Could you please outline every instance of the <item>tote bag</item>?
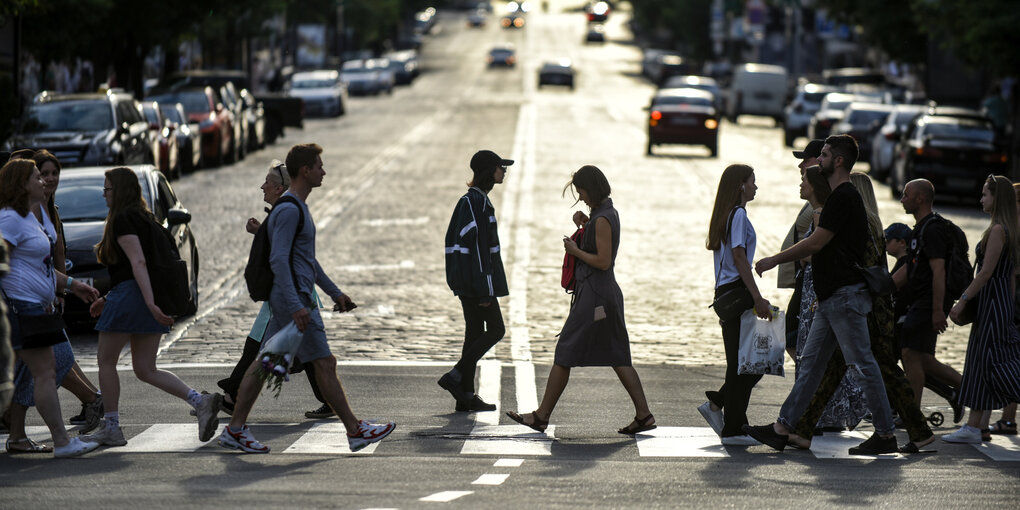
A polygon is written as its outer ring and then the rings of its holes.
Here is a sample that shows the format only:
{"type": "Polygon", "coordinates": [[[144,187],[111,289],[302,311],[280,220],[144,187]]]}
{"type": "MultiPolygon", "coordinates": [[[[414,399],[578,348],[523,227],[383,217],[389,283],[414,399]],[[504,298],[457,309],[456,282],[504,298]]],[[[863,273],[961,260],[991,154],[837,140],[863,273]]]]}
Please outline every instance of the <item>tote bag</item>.
{"type": "Polygon", "coordinates": [[[738,360],[738,374],[753,374],[785,376],[784,367],[785,337],[785,313],[781,311],[770,321],[757,318],[753,309],[744,311],[740,318],[740,342],[738,360]]]}

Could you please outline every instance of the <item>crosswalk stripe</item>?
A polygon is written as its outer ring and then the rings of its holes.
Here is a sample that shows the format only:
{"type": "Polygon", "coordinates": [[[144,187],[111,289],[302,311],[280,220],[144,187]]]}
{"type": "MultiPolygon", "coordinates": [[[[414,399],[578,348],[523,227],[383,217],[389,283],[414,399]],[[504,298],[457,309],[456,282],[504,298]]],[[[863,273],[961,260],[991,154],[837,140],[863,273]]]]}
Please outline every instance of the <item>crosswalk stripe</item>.
{"type": "Polygon", "coordinates": [[[470,455],[513,455],[546,456],[551,455],[551,446],[555,439],[555,425],[550,425],[544,434],[536,432],[530,428],[522,425],[476,425],[461,449],[461,454],[470,455]]]}
{"type": "Polygon", "coordinates": [[[172,424],[155,424],[149,427],[141,433],[128,439],[128,445],[112,450],[118,453],[153,453],[176,452],[190,452],[198,450],[216,439],[216,435],[208,442],[199,441],[197,427],[196,423],[174,423],[172,424]]]}
{"type": "Polygon", "coordinates": [[[816,458],[823,459],[906,459],[906,455],[900,454],[866,455],[850,455],[848,449],[857,446],[872,434],[859,431],[838,432],[826,432],[820,436],[813,437],[810,451],[816,458]]]}
{"type": "Polygon", "coordinates": [[[501,485],[509,476],[509,474],[483,474],[471,483],[474,485],[501,485]]]}
{"type": "MultiPolygon", "coordinates": [[[[26,436],[40,442],[46,439],[51,447],[53,442],[49,441],[50,433],[48,427],[44,426],[25,426],[26,436]]],[[[4,433],[0,435],[0,451],[7,452],[6,444],[9,434],[4,433]]]]}
{"type": "Polygon", "coordinates": [[[672,427],[660,426],[655,429],[635,435],[640,457],[729,457],[729,454],[721,443],[718,435],[710,427],[672,427]]]}
{"type": "Polygon", "coordinates": [[[356,452],[351,452],[347,439],[346,430],[343,424],[339,422],[314,423],[311,428],[282,453],[289,454],[349,454],[368,455],[373,454],[380,443],[372,443],[363,449],[356,452]]]}
{"type": "Polygon", "coordinates": [[[430,502],[449,502],[461,497],[472,494],[475,491],[445,491],[437,493],[419,499],[419,501],[430,502]]]}
{"type": "Polygon", "coordinates": [[[1000,436],[995,437],[995,442],[984,442],[972,445],[981,453],[993,460],[1000,461],[1020,461],[1020,437],[1016,436],[1000,436]],[[1009,447],[1002,443],[1010,443],[1009,447]]]}

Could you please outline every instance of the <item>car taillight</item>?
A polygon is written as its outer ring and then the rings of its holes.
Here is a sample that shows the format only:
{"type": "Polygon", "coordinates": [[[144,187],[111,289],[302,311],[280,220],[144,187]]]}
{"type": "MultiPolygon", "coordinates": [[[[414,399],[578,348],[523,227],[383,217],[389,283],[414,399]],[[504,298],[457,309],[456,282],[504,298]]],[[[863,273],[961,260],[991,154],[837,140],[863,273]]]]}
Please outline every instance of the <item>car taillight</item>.
{"type": "Polygon", "coordinates": [[[888,140],[896,140],[897,138],[896,133],[894,132],[884,133],[884,138],[888,140]]]}
{"type": "Polygon", "coordinates": [[[651,120],[657,120],[655,121],[661,120],[663,114],[659,111],[652,111],[650,115],[651,120]]]}
{"type": "Polygon", "coordinates": [[[829,126],[833,123],[832,120],[824,119],[820,121],[819,120],[818,124],[824,127],[828,127],[829,126]]]}
{"type": "Polygon", "coordinates": [[[708,118],[710,119],[706,119],[704,124],[707,129],[716,129],[718,126],[718,122],[716,119],[708,118]]]}
{"type": "Polygon", "coordinates": [[[916,149],[916,155],[919,156],[934,158],[942,157],[943,151],[940,149],[927,146],[923,146],[916,149]]]}
{"type": "Polygon", "coordinates": [[[513,22],[513,23],[515,27],[519,28],[523,27],[524,23],[524,19],[522,18],[515,18],[513,22]]]}
{"type": "Polygon", "coordinates": [[[1005,153],[988,153],[982,156],[982,161],[989,163],[1006,163],[1007,157],[1005,153]]]}

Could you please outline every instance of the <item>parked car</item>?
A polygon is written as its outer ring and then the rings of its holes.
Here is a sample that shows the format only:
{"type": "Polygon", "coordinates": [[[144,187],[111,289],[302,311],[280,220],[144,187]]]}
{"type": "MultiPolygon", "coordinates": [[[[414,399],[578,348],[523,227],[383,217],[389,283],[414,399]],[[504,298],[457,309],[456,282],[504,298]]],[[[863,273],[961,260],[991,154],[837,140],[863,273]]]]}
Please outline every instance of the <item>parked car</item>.
{"type": "Polygon", "coordinates": [[[727,107],[727,116],[731,122],[736,122],[740,115],[746,114],[767,116],[772,117],[778,126],[782,121],[787,90],[787,73],[784,67],[773,65],[751,63],[738,66],[734,70],[727,107]]]}
{"type": "Polygon", "coordinates": [[[539,71],[538,86],[540,88],[544,85],[563,85],[567,86],[572,90],[574,89],[575,73],[570,59],[565,58],[555,61],[545,62],[539,71]]]}
{"type": "Polygon", "coordinates": [[[480,28],[485,26],[487,15],[486,11],[482,9],[478,9],[467,16],[467,26],[474,28],[480,28]]]}
{"type": "Polygon", "coordinates": [[[882,86],[886,84],[885,76],[878,70],[866,68],[836,68],[823,71],[823,79],[824,83],[832,86],[843,87],[849,85],[860,84],[874,86],[882,86]]]}
{"type": "Polygon", "coordinates": [[[716,81],[712,78],[704,76],[688,75],[671,76],[665,80],[660,88],[662,89],[675,88],[693,88],[710,92],[714,98],[714,102],[717,112],[721,112],[723,95],[721,90],[716,81]]]}
{"type": "Polygon", "coordinates": [[[225,162],[231,149],[234,132],[232,124],[233,120],[222,103],[218,102],[218,96],[210,86],[199,87],[181,88],[166,92],[157,92],[146,99],[163,103],[181,103],[187,113],[189,123],[198,123],[201,136],[201,148],[203,161],[220,167],[225,162]]]}
{"type": "Polygon", "coordinates": [[[591,24],[589,27],[584,40],[585,43],[603,43],[606,41],[605,28],[602,24],[591,24]]]}
{"type": "Polygon", "coordinates": [[[690,65],[688,61],[679,55],[675,54],[664,54],[657,57],[652,67],[653,76],[652,81],[657,85],[662,85],[665,81],[674,76],[690,75],[694,72],[694,68],[690,65]]]}
{"type": "Polygon", "coordinates": [[[266,123],[264,106],[246,89],[240,89],[240,95],[243,107],[242,108],[246,125],[246,131],[248,135],[247,142],[247,149],[249,152],[261,149],[265,147],[265,129],[266,123]]]}
{"type": "Polygon", "coordinates": [[[146,101],[138,106],[149,126],[157,168],[171,180],[179,179],[180,175],[180,166],[179,149],[176,136],[172,133],[167,121],[163,115],[159,104],[154,101],[146,101]]]}
{"type": "Polygon", "coordinates": [[[607,21],[610,11],[611,11],[610,6],[606,1],[599,1],[597,2],[591,2],[585,7],[585,11],[588,22],[593,23],[601,23],[607,21]]]}
{"type": "Polygon", "coordinates": [[[902,104],[893,106],[890,112],[872,136],[869,174],[874,178],[880,181],[884,181],[892,169],[895,147],[902,134],[913,119],[927,110],[927,106],[919,105],[902,104]]]}
{"type": "Polygon", "coordinates": [[[857,141],[859,150],[858,161],[870,161],[871,149],[871,135],[888,115],[892,110],[892,105],[862,102],[851,102],[844,111],[844,117],[832,127],[831,134],[849,134],[857,141]]]}
{"type": "Polygon", "coordinates": [[[233,129],[233,135],[229,152],[227,157],[231,163],[236,162],[242,159],[246,156],[246,152],[247,129],[244,119],[243,106],[236,88],[232,82],[229,81],[214,90],[220,96],[220,100],[228,111],[231,118],[231,125],[233,129]]]}
{"type": "Polygon", "coordinates": [[[670,50],[651,48],[643,50],[642,63],[642,74],[654,83],[658,83],[659,79],[658,75],[660,62],[659,57],[665,54],[671,54],[670,50]]]}
{"type": "Polygon", "coordinates": [[[648,109],[648,138],[646,154],[651,155],[654,146],[662,144],[674,144],[705,145],[710,151],[712,158],[718,155],[718,137],[719,117],[714,105],[714,97],[710,92],[692,88],[660,89],[653,98],[648,109]]]}
{"type": "Polygon", "coordinates": [[[514,67],[516,64],[516,55],[515,48],[509,44],[506,44],[494,47],[489,51],[487,58],[487,65],[490,67],[514,67]]]}
{"type": "Polygon", "coordinates": [[[379,69],[374,68],[367,65],[367,60],[363,59],[355,59],[343,63],[340,73],[340,79],[346,86],[348,92],[352,95],[374,95],[380,93],[382,83],[379,76],[379,69]]]}
{"type": "Polygon", "coordinates": [[[201,166],[201,136],[198,125],[190,123],[183,106],[179,103],[172,104],[160,104],[160,110],[169,123],[171,131],[177,138],[177,142],[182,173],[190,173],[201,166]]]}
{"type": "Polygon", "coordinates": [[[388,58],[373,58],[367,60],[367,67],[378,70],[377,78],[379,81],[379,90],[391,95],[396,84],[395,72],[388,58]]]}
{"type": "MultiPolygon", "coordinates": [[[[262,103],[266,118],[265,139],[268,144],[274,143],[277,137],[282,136],[286,127],[303,128],[304,106],[301,98],[288,96],[277,87],[278,92],[260,92],[254,94],[254,99],[262,103]]],[[[193,70],[174,73],[160,82],[160,87],[166,90],[174,90],[184,87],[207,86],[218,88],[229,81],[239,89],[253,90],[246,72],[239,70],[193,70]]],[[[284,84],[286,78],[293,74],[292,68],[286,67],[276,70],[276,75],[280,77],[279,88],[284,84]]]]}
{"type": "Polygon", "coordinates": [[[797,136],[808,136],[808,126],[812,117],[817,113],[826,94],[837,91],[836,87],[813,83],[804,83],[797,86],[792,101],[785,107],[783,124],[784,132],[784,144],[792,147],[797,136]]]}
{"type": "Polygon", "coordinates": [[[938,194],[954,194],[968,198],[978,197],[988,173],[1003,174],[1007,171],[1007,153],[996,145],[996,132],[990,119],[979,114],[955,110],[940,111],[932,109],[911,121],[896,147],[890,186],[894,197],[900,193],[905,183],[917,178],[924,178],[932,182],[938,194]]]}
{"type": "Polygon", "coordinates": [[[877,99],[866,96],[858,96],[851,94],[835,92],[826,94],[817,113],[811,118],[808,128],[808,138],[813,139],[823,139],[830,135],[833,126],[843,119],[845,109],[853,102],[867,102],[869,99],[878,103],[877,99]]]}
{"type": "Polygon", "coordinates": [[[43,91],[28,107],[14,128],[14,132],[3,146],[3,150],[10,151],[26,148],[49,150],[60,160],[63,167],[87,165],[113,165],[153,163],[152,139],[147,123],[137,108],[137,101],[130,94],[118,92],[80,94],[59,94],[43,91]]]}
{"type": "MultiPolygon", "coordinates": [[[[67,248],[67,274],[91,284],[103,295],[111,289],[108,270],[97,261],[94,246],[101,240],[108,211],[103,195],[104,175],[109,166],[83,168],[61,173],[60,185],[55,192],[55,202],[60,208],[67,248]]],[[[189,284],[191,291],[188,316],[197,310],[198,296],[199,252],[190,225],[191,215],[177,197],[166,177],[151,165],[132,165],[132,169],[138,176],[143,195],[156,220],[169,229],[176,241],[181,257],[188,264],[189,284]]],[[[88,305],[78,299],[67,299],[64,316],[71,323],[94,323],[88,312],[88,305]]]]}
{"type": "Polygon", "coordinates": [[[312,71],[295,73],[291,79],[288,90],[290,95],[301,98],[304,102],[306,116],[329,116],[336,117],[345,114],[348,93],[346,85],[340,80],[340,75],[337,71],[329,70],[312,71]]]}
{"type": "Polygon", "coordinates": [[[420,61],[417,50],[401,50],[387,53],[385,56],[389,61],[390,65],[390,69],[394,74],[395,83],[399,85],[411,84],[420,72],[420,61]]]}

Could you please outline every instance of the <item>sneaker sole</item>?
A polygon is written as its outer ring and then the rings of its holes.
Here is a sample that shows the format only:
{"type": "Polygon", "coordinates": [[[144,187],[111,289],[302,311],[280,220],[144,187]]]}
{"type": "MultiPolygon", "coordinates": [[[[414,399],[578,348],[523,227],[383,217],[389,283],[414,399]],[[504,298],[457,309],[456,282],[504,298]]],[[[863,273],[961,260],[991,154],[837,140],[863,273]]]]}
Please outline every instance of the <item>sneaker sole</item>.
{"type": "Polygon", "coordinates": [[[199,424],[199,435],[200,441],[205,442],[211,440],[218,430],[219,421],[217,413],[222,402],[222,396],[218,393],[213,395],[213,401],[212,405],[213,411],[208,419],[204,422],[199,424]]]}
{"type": "Polygon", "coordinates": [[[222,447],[241,451],[245,453],[256,454],[266,454],[270,452],[269,446],[264,450],[254,450],[246,448],[239,444],[232,444],[223,440],[224,439],[218,439],[218,444],[222,447]]]}
{"type": "Polygon", "coordinates": [[[365,443],[355,448],[353,446],[351,449],[352,452],[360,451],[369,445],[380,441],[384,439],[394,431],[396,427],[396,423],[394,425],[379,436],[372,438],[363,438],[365,441],[365,443]]]}
{"type": "Polygon", "coordinates": [[[716,425],[715,425],[710,417],[712,415],[708,414],[712,411],[706,411],[701,405],[698,408],[699,413],[700,413],[716,434],[721,436],[722,427],[716,429],[716,425]]]}

